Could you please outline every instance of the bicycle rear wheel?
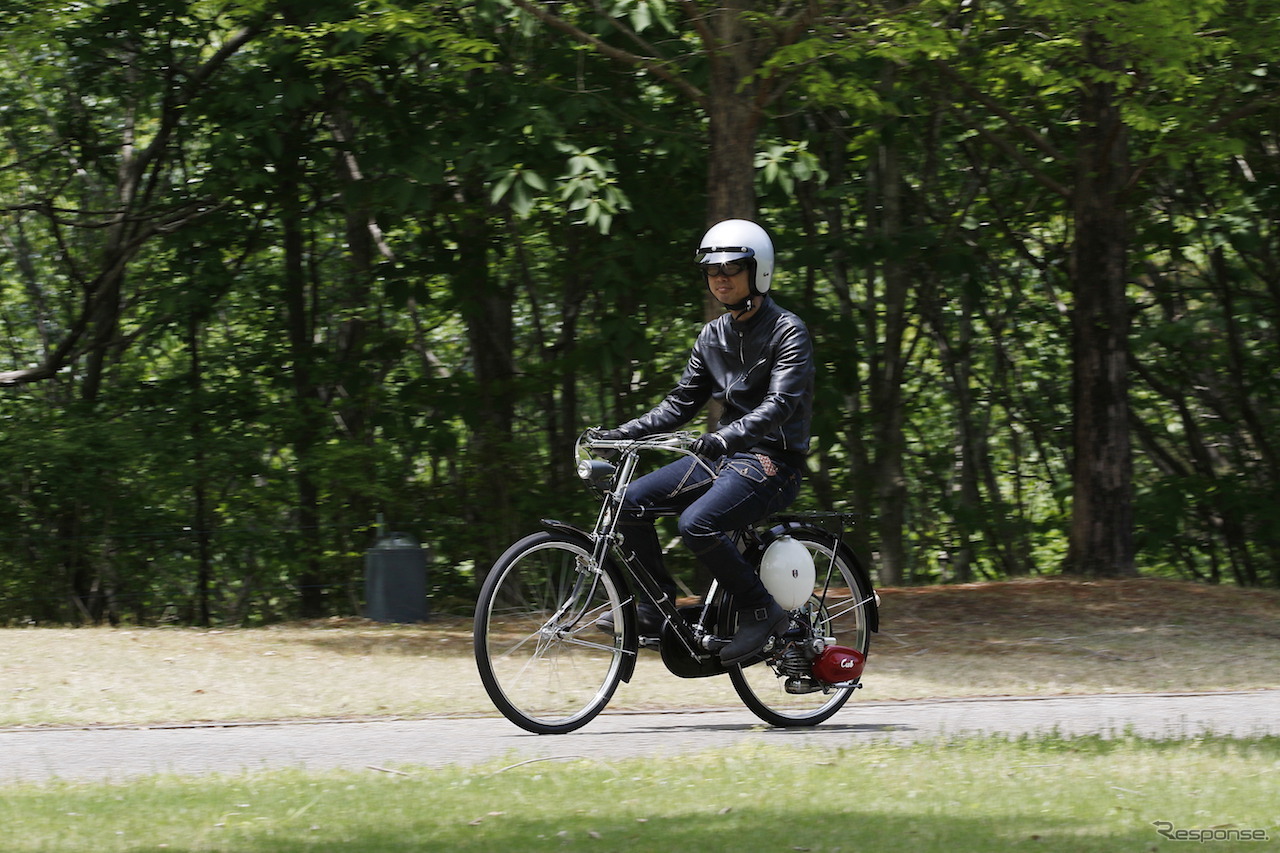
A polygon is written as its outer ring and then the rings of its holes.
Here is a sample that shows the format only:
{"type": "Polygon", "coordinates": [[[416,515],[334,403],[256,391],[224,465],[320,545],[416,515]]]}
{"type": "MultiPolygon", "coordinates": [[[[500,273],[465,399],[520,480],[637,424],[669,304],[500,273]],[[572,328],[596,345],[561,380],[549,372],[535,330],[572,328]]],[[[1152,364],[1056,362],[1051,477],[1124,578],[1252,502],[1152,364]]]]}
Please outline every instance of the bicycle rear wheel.
{"type": "MultiPolygon", "coordinates": [[[[849,552],[838,547],[836,538],[822,529],[801,527],[785,531],[811,551],[816,569],[813,595],[797,613],[811,625],[813,637],[835,637],[834,643],[868,653],[871,633],[870,604],[874,594],[849,552]]],[[[849,700],[854,687],[826,687],[809,692],[793,693],[786,691],[787,673],[779,671],[778,661],[772,659],[767,663],[729,667],[729,676],[739,696],[747,707],[764,721],[779,727],[813,726],[829,719],[849,700]]],[[[730,632],[737,625],[728,625],[730,632]]]]}
{"type": "Polygon", "coordinates": [[[607,705],[623,676],[628,657],[634,662],[635,646],[634,607],[623,607],[626,586],[611,563],[597,569],[585,544],[559,533],[541,532],[522,539],[507,550],[487,576],[478,599],[474,625],[474,652],[481,680],[492,701],[505,717],[520,727],[538,734],[568,733],[586,724],[607,705]],[[596,628],[596,620],[610,612],[620,629],[612,637],[596,628]]]}

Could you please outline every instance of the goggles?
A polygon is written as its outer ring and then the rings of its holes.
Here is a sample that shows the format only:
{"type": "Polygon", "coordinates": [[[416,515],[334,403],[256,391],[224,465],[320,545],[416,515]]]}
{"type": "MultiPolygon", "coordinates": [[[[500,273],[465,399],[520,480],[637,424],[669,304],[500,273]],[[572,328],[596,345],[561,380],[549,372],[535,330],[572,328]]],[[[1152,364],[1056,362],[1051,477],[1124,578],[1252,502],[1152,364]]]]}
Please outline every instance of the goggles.
{"type": "Polygon", "coordinates": [[[722,263],[704,263],[699,265],[704,274],[709,277],[713,277],[721,275],[731,277],[736,275],[749,268],[749,262],[744,260],[742,261],[730,261],[722,263]]]}

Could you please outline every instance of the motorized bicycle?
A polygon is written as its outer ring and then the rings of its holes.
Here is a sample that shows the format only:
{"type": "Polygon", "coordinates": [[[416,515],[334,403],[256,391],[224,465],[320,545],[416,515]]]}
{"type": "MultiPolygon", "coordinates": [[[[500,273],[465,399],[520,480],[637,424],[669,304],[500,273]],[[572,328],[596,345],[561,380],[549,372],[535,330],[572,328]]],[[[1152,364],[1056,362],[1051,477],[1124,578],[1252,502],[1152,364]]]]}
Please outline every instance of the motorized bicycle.
{"type": "Polygon", "coordinates": [[[650,569],[622,552],[617,527],[621,505],[646,452],[691,454],[692,432],[666,433],[633,440],[605,441],[589,430],[577,440],[577,472],[602,502],[594,527],[588,531],[556,520],[544,520],[544,529],[513,543],[490,570],[479,593],[474,622],[474,652],[482,683],[497,708],[514,724],[537,734],[569,733],[588,723],[606,707],[620,683],[631,680],[642,647],[656,647],[670,672],[685,678],[727,675],[744,704],[762,720],[780,727],[817,725],[834,715],[860,686],[871,634],[878,629],[878,598],[863,567],[842,539],[853,517],[845,513],[798,513],[773,516],[732,534],[748,560],[760,567],[762,583],[790,614],[789,624],[754,658],[732,665],[721,664],[718,654],[737,628],[733,599],[713,581],[702,599],[680,603],[663,594],[650,569]],[[664,618],[659,636],[642,637],[638,631],[637,601],[651,601],[664,618]],[[611,633],[603,632],[598,622],[611,613],[611,633]]]}

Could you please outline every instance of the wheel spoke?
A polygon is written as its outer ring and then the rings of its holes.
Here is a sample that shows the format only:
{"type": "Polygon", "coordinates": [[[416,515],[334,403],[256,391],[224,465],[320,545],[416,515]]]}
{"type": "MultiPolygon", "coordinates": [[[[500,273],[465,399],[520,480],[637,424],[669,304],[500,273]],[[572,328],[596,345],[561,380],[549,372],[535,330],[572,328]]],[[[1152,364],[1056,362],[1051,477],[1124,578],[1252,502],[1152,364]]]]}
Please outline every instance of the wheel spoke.
{"type": "Polygon", "coordinates": [[[547,733],[570,731],[592,719],[608,701],[620,680],[622,662],[627,659],[621,638],[602,633],[594,624],[604,613],[614,612],[617,624],[622,624],[621,582],[612,571],[595,571],[585,546],[570,538],[545,532],[527,538],[511,548],[495,566],[482,589],[476,615],[475,654],[483,684],[499,710],[513,722],[531,731],[547,733]]]}

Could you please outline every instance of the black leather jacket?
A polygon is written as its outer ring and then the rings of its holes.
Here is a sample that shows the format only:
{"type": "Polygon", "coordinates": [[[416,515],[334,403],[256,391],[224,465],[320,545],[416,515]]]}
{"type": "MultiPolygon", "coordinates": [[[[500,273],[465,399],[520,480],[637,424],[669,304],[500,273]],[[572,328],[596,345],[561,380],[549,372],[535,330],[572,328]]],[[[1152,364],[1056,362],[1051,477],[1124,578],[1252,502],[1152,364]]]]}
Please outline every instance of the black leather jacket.
{"type": "Polygon", "coordinates": [[[811,337],[802,320],[766,297],[758,311],[744,323],[735,322],[728,313],[704,325],[695,343],[686,368],[676,388],[651,411],[619,427],[627,438],[676,429],[694,418],[711,397],[724,404],[717,432],[731,453],[747,450],[764,453],[800,468],[809,449],[815,367],[811,337]]]}

